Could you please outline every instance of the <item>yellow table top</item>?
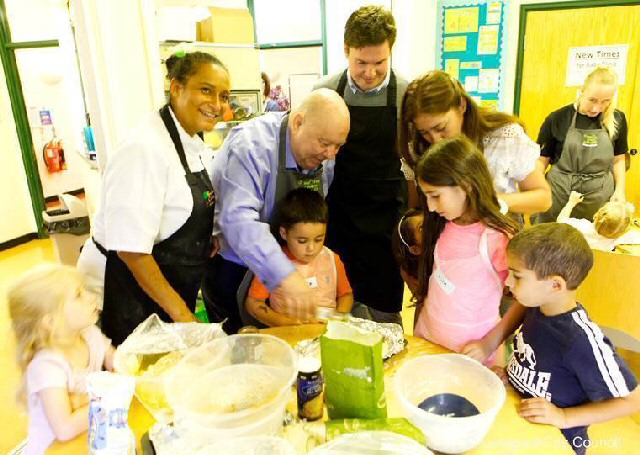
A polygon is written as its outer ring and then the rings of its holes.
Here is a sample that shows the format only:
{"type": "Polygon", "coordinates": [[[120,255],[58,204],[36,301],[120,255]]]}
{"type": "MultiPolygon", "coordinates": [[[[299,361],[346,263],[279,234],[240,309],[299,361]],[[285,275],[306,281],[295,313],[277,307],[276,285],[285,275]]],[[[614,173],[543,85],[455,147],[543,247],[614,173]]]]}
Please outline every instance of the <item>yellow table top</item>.
{"type": "MultiPolygon", "coordinates": [[[[507,398],[493,425],[481,445],[468,453],[473,455],[486,454],[568,454],[572,453],[558,429],[545,425],[533,425],[517,415],[517,407],[520,398],[510,386],[507,390],[507,398]]],[[[449,352],[444,348],[413,336],[406,336],[409,343],[406,349],[385,363],[385,386],[387,393],[388,417],[402,417],[401,409],[393,390],[393,378],[399,365],[406,360],[423,354],[439,354],[449,352]]],[[[317,337],[324,329],[324,325],[306,325],[302,326],[271,328],[261,332],[277,336],[294,345],[301,340],[317,337]]],[[[134,397],[129,414],[129,421],[138,441],[155,421],[134,397]]],[[[56,442],[48,449],[47,454],[82,454],[88,452],[86,432],[73,440],[65,443],[56,442]]]]}
{"type": "MultiPolygon", "coordinates": [[[[574,453],[566,443],[564,438],[558,429],[547,425],[534,425],[521,418],[517,413],[517,406],[520,400],[518,394],[509,386],[507,392],[507,398],[503,407],[497,416],[489,432],[481,444],[475,449],[466,453],[474,455],[487,454],[566,454],[574,453]]],[[[400,404],[393,390],[393,380],[397,369],[404,361],[419,356],[429,354],[441,354],[451,352],[445,348],[417,337],[405,335],[408,342],[406,349],[385,362],[385,387],[389,417],[403,417],[400,404]]],[[[292,327],[282,327],[265,329],[260,332],[271,334],[283,339],[293,346],[301,340],[317,337],[324,329],[324,325],[303,325],[292,327]]]]}

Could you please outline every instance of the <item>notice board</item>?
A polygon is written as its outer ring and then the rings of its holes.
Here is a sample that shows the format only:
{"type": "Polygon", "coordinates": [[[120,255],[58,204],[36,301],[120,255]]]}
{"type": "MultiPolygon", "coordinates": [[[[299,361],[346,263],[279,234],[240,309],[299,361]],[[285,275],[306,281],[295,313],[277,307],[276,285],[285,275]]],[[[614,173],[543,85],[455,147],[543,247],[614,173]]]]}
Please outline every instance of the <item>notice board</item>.
{"type": "Polygon", "coordinates": [[[507,15],[507,2],[499,0],[479,0],[475,1],[453,0],[439,0],[437,4],[438,23],[436,41],[437,45],[436,56],[438,67],[460,81],[473,99],[480,105],[503,111],[505,68],[504,55],[505,19],[507,15]]]}

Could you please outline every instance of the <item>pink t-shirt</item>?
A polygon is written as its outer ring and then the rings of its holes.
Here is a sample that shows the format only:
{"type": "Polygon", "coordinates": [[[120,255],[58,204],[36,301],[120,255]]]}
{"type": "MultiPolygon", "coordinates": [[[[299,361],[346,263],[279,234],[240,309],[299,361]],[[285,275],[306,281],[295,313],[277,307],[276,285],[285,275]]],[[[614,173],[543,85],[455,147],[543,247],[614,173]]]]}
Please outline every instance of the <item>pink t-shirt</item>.
{"type": "Polygon", "coordinates": [[[89,373],[101,371],[104,363],[106,353],[111,344],[110,340],[103,335],[98,327],[94,325],[84,330],[82,334],[87,344],[89,352],[89,362],[86,369],[74,369],[60,352],[48,349],[37,352],[27,369],[26,375],[27,385],[27,399],[29,419],[27,444],[24,451],[24,455],[41,455],[56,438],[49,424],[38,396],[38,392],[48,388],[65,388],[71,393],[86,393],[86,377],[89,373]]]}

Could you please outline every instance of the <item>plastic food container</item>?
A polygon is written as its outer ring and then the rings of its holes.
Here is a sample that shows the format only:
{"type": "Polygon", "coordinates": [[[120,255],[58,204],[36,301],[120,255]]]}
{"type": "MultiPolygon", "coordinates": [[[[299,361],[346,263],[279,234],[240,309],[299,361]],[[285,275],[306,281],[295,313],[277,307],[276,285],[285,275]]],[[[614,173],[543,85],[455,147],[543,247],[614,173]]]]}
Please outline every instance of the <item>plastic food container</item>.
{"type": "Polygon", "coordinates": [[[182,359],[170,374],[166,384],[166,396],[174,412],[174,418],[177,426],[197,428],[214,435],[218,429],[226,438],[247,435],[272,435],[281,427],[287,403],[291,397],[291,387],[296,377],[297,367],[295,352],[285,341],[270,335],[252,334],[248,335],[234,335],[212,341],[198,348],[182,359]]]}
{"type": "Polygon", "coordinates": [[[428,447],[433,450],[448,453],[461,453],[472,449],[480,443],[487,433],[506,398],[505,388],[498,376],[475,360],[461,354],[442,354],[421,356],[403,363],[396,373],[394,383],[395,392],[400,402],[405,417],[422,430],[428,447]],[[466,417],[450,417],[429,413],[417,407],[424,400],[438,394],[455,394],[467,399],[478,408],[479,414],[466,417]]]}

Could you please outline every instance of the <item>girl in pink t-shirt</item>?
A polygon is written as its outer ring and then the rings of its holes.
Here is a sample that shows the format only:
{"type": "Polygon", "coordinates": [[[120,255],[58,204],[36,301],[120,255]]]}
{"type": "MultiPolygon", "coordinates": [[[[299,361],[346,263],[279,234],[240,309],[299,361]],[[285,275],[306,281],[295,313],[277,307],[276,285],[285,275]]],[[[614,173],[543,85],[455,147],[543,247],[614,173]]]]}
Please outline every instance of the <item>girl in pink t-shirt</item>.
{"type": "MultiPolygon", "coordinates": [[[[484,157],[470,141],[461,135],[435,143],[418,163],[416,176],[427,205],[424,216],[422,250],[419,266],[418,302],[423,302],[414,329],[414,334],[458,352],[471,353],[465,347],[472,342],[483,338],[500,320],[499,307],[507,274],[506,249],[509,237],[517,232],[517,225],[501,213],[492,178],[484,157]]],[[[473,353],[472,357],[491,364],[491,352],[473,353]]],[[[516,303],[504,318],[518,317],[523,308],[516,303]]],[[[484,345],[476,343],[472,347],[484,345]]]]}
{"type": "Polygon", "coordinates": [[[8,291],[8,300],[12,326],[17,342],[17,360],[23,375],[17,396],[19,402],[28,408],[29,416],[28,437],[24,455],[42,454],[54,440],[66,441],[75,437],[88,429],[88,398],[85,381],[89,373],[102,370],[103,366],[111,370],[114,350],[110,342],[95,325],[99,314],[96,296],[85,289],[82,275],[73,267],[52,264],[33,269],[15,282],[8,291]]]}

